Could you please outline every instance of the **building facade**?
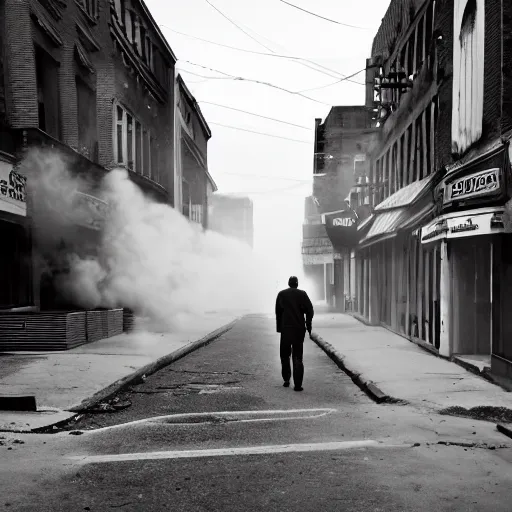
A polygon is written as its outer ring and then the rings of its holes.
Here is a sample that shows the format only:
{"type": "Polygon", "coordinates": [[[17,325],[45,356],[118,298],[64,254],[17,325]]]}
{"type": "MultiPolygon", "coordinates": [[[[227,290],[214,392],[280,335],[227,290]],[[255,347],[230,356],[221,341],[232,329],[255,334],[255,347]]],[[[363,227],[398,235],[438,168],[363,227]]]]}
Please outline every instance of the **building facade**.
{"type": "Polygon", "coordinates": [[[498,0],[393,0],[374,39],[371,58],[367,60],[367,104],[375,109],[375,124],[380,130],[379,142],[371,151],[372,163],[370,177],[372,216],[358,228],[357,274],[359,303],[358,313],[372,324],[381,324],[441,355],[482,362],[497,375],[512,376],[512,352],[507,315],[508,299],[510,224],[508,202],[510,198],[510,163],[509,144],[511,125],[510,95],[511,81],[509,66],[501,65],[512,57],[510,30],[512,9],[509,3],[498,0]]]}
{"type": "Polygon", "coordinates": [[[175,208],[192,221],[201,224],[204,229],[208,227],[208,208],[211,196],[218,189],[208,170],[207,157],[207,147],[208,141],[211,137],[211,132],[199,106],[180,75],[176,79],[175,90],[176,107],[175,112],[175,147],[174,200],[175,208]]]}
{"type": "Polygon", "coordinates": [[[94,251],[100,237],[102,213],[106,206],[96,194],[100,182],[109,169],[123,167],[131,180],[156,201],[174,205],[174,67],[176,58],[142,0],[101,0],[66,2],[58,0],[0,0],[2,55],[0,109],[3,125],[0,183],[7,182],[0,190],[0,215],[10,217],[7,238],[14,251],[2,257],[7,269],[13,269],[9,259],[27,262],[29,270],[5,272],[26,292],[2,292],[13,297],[0,299],[0,307],[14,308],[28,305],[35,309],[56,309],[73,307],[56,292],[55,281],[59,274],[66,271],[65,253],[87,254],[94,251]],[[75,190],[72,200],[77,230],[55,231],[50,238],[42,220],[52,214],[40,201],[36,190],[30,190],[32,162],[25,158],[35,146],[59,155],[72,175],[82,178],[83,189],[75,190]],[[23,236],[19,228],[12,227],[14,217],[16,225],[28,224],[23,236]],[[26,252],[27,258],[15,256],[20,249],[26,252]],[[25,181],[30,192],[25,195],[25,181]]]}
{"type": "Polygon", "coordinates": [[[253,248],[254,244],[253,202],[250,198],[234,195],[215,193],[211,197],[208,216],[209,218],[209,229],[230,237],[238,239],[253,248]]]}
{"type": "Polygon", "coordinates": [[[367,156],[376,131],[371,124],[371,110],[364,106],[337,106],[332,108],[322,124],[321,119],[315,119],[315,139],[313,185],[313,196],[306,198],[302,248],[304,272],[316,289],[315,296],[317,300],[325,301],[327,305],[340,311],[351,310],[354,306],[356,297],[354,283],[355,257],[353,250],[357,243],[357,225],[367,217],[369,210],[369,191],[367,184],[370,166],[367,156]]]}

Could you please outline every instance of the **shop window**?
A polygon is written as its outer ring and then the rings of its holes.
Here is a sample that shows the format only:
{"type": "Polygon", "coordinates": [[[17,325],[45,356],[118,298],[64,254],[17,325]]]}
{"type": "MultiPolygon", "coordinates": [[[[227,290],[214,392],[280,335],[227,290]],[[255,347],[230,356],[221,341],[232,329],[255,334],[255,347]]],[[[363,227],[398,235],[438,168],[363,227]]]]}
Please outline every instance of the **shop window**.
{"type": "Polygon", "coordinates": [[[77,104],[77,118],[79,146],[79,152],[93,161],[97,161],[98,157],[97,123],[96,110],[96,94],[85,82],[76,76],[77,104]]]}
{"type": "Polygon", "coordinates": [[[484,0],[456,0],[454,15],[454,35],[453,60],[454,64],[453,83],[452,141],[452,151],[459,154],[464,152],[482,136],[484,86],[484,58],[485,4],[484,0]]]}
{"type": "Polygon", "coordinates": [[[59,64],[47,53],[36,45],[35,49],[36,71],[37,90],[39,123],[39,128],[55,138],[60,138],[60,119],[59,82],[59,64]]]}

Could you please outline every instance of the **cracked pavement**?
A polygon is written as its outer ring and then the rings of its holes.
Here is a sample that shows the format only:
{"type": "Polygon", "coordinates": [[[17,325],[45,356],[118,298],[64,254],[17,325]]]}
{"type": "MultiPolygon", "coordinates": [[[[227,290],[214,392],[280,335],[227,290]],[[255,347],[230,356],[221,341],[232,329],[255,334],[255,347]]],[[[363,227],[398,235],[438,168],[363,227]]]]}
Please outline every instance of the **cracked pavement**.
{"type": "Polygon", "coordinates": [[[107,510],[118,508],[129,511],[183,510],[370,511],[510,511],[512,441],[497,431],[494,424],[474,419],[434,414],[405,405],[373,403],[313,342],[305,340],[305,377],[303,394],[282,387],[279,364],[279,339],[271,319],[255,316],[239,321],[233,329],[209,345],[176,362],[116,396],[118,403],[132,403],[119,411],[85,414],[54,435],[39,434],[5,437],[25,440],[25,444],[0,445],[4,465],[0,471],[4,492],[0,510],[38,511],[107,510]]]}

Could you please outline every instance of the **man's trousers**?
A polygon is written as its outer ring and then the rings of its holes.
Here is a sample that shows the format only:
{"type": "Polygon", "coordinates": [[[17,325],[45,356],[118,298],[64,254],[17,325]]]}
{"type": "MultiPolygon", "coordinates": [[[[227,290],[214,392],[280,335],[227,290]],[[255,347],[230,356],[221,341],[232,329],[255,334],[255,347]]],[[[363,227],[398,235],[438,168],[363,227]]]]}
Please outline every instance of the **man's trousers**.
{"type": "Polygon", "coordinates": [[[304,371],[303,360],[303,347],[306,331],[302,329],[283,327],[281,332],[280,349],[280,355],[282,370],[282,377],[285,382],[289,382],[292,375],[292,371],[290,363],[290,356],[293,364],[293,376],[294,386],[298,388],[302,387],[304,371]]]}

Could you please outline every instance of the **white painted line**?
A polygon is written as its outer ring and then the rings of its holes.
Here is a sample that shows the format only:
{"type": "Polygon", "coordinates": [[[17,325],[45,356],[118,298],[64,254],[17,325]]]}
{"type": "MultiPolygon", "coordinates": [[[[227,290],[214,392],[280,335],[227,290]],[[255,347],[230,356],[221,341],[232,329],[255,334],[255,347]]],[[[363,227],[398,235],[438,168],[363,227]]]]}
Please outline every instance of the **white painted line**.
{"type": "Polygon", "coordinates": [[[316,409],[265,410],[231,411],[192,413],[158,416],[100,428],[90,431],[86,431],[87,435],[112,430],[134,426],[147,425],[153,423],[176,425],[202,425],[214,422],[208,420],[209,417],[218,419],[225,418],[228,423],[235,423],[265,421],[282,421],[294,419],[312,419],[321,417],[338,411],[332,408],[319,408],[316,409]],[[191,421],[187,422],[186,419],[199,419],[204,417],[206,421],[191,421]]]}
{"type": "Polygon", "coordinates": [[[85,456],[69,456],[68,459],[77,461],[84,464],[114,462],[154,460],[188,458],[195,458],[229,456],[262,455],[285,453],[309,452],[328,451],[335,451],[362,448],[367,447],[387,447],[374,440],[363,440],[361,441],[351,441],[319,443],[274,445],[231,448],[196,450],[166,451],[139,453],[134,453],[103,455],[85,456]]]}

